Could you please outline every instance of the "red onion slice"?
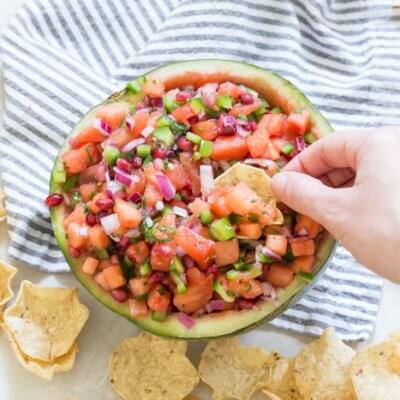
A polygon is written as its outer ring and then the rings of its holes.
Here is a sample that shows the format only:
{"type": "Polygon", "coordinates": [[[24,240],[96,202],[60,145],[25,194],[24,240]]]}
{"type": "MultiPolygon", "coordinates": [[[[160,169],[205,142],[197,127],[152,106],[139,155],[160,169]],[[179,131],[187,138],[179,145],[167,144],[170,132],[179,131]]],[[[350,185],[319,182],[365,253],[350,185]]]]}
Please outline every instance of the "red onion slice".
{"type": "Polygon", "coordinates": [[[183,257],[187,254],[186,253],[180,246],[177,246],[176,249],[176,254],[180,257],[182,258],[183,257]]]}
{"type": "Polygon", "coordinates": [[[174,214],[183,218],[187,218],[188,217],[188,213],[186,209],[177,206],[173,206],[172,210],[174,214]]]}
{"type": "Polygon", "coordinates": [[[207,194],[210,193],[213,188],[214,184],[213,168],[209,165],[201,165],[200,168],[200,176],[201,190],[203,194],[207,194]]]}
{"type": "Polygon", "coordinates": [[[136,112],[136,114],[141,113],[148,113],[152,111],[152,108],[150,107],[145,107],[138,109],[137,107],[136,112]]]}
{"type": "Polygon", "coordinates": [[[108,137],[112,132],[112,129],[107,123],[100,119],[95,119],[93,123],[96,129],[97,128],[103,135],[108,137]]]}
{"type": "Polygon", "coordinates": [[[223,311],[225,306],[225,304],[223,300],[212,300],[206,305],[206,309],[208,313],[215,311],[223,311]]]}
{"type": "Polygon", "coordinates": [[[264,159],[255,158],[251,159],[247,159],[243,161],[245,162],[243,163],[251,165],[257,165],[266,168],[272,168],[277,166],[277,165],[274,161],[269,159],[264,159]]]}
{"type": "Polygon", "coordinates": [[[118,219],[117,214],[113,213],[114,214],[111,214],[101,218],[100,221],[107,235],[109,235],[119,228],[120,224],[118,219]]]}
{"type": "Polygon", "coordinates": [[[305,141],[303,136],[297,136],[296,139],[296,147],[299,152],[305,150],[306,146],[305,141]]]}
{"type": "Polygon", "coordinates": [[[283,258],[282,257],[271,250],[266,246],[265,245],[262,249],[263,254],[270,258],[271,260],[275,261],[279,261],[283,258]]]}
{"type": "Polygon", "coordinates": [[[128,152],[136,148],[137,146],[145,143],[145,139],[143,138],[137,138],[127,143],[122,149],[123,152],[128,152]]]}
{"type": "Polygon", "coordinates": [[[192,329],[196,322],[195,320],[186,314],[181,312],[181,313],[178,314],[178,319],[185,328],[190,330],[191,329],[192,329]]]}
{"type": "Polygon", "coordinates": [[[176,193],[176,189],[175,188],[167,177],[163,175],[155,175],[159,186],[164,198],[168,201],[172,200],[174,197],[176,193]]]}

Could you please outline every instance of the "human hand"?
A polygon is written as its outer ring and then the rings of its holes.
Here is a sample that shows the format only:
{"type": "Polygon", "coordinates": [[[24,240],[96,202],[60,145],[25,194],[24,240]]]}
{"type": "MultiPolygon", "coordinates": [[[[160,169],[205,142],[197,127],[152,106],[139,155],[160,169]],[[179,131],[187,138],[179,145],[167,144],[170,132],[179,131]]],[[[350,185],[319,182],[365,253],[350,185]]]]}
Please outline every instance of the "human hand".
{"type": "Polygon", "coordinates": [[[386,278],[400,283],[400,127],[384,127],[383,128],[335,133],[316,142],[288,163],[284,170],[273,178],[272,187],[277,197],[291,208],[314,219],[321,224],[355,256],[360,262],[386,278]]]}

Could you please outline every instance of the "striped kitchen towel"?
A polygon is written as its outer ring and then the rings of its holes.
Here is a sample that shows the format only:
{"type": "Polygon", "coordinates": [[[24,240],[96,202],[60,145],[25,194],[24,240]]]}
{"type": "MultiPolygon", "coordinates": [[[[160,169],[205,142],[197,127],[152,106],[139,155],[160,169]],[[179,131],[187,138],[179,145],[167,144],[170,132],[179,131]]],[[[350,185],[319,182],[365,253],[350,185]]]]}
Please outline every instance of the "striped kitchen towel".
{"type": "MultiPolygon", "coordinates": [[[[69,270],[56,245],[49,222],[49,214],[43,203],[48,190],[49,175],[53,160],[70,129],[85,112],[129,80],[161,64],[195,58],[222,58],[248,61],[281,73],[300,87],[330,120],[335,128],[370,127],[386,124],[400,124],[400,53],[400,16],[392,1],[382,0],[203,0],[30,0],[19,11],[2,36],[1,47],[5,79],[6,105],[3,131],[0,136],[0,156],[3,179],[7,196],[8,221],[11,239],[10,255],[30,266],[52,272],[61,272],[69,270]]],[[[373,332],[383,284],[379,278],[356,263],[348,252],[340,247],[325,276],[305,298],[272,323],[277,326],[305,333],[318,334],[327,326],[334,326],[343,339],[350,340],[366,339],[373,332]]]]}

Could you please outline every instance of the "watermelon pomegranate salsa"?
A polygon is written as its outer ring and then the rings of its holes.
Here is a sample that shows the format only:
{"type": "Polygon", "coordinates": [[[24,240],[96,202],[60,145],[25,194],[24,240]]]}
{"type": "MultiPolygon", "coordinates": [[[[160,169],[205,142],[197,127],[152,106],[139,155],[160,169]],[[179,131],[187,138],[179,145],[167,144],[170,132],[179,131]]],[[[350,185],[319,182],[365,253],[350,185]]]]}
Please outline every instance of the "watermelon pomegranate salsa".
{"type": "MultiPolygon", "coordinates": [[[[84,285],[102,302],[146,329],[161,335],[191,338],[219,336],[235,332],[282,311],[319,271],[332,250],[334,242],[318,223],[279,204],[268,202],[246,183],[241,181],[221,187],[214,184],[214,180],[238,162],[258,168],[272,177],[292,158],[329,130],[329,126],[312,106],[293,88],[281,95],[262,86],[262,78],[267,84],[269,75],[265,73],[254,82],[245,76],[258,68],[234,62],[213,61],[215,70],[202,61],[161,68],[128,84],[126,89],[90,112],[75,129],[60,154],[52,174],[51,193],[46,201],[51,210],[56,237],[72,269],[84,285]],[[239,70],[238,74],[230,74],[231,68],[239,70]],[[241,80],[240,67],[246,72],[241,80]]],[[[270,80],[275,79],[287,82],[272,73],[270,80]]]]}

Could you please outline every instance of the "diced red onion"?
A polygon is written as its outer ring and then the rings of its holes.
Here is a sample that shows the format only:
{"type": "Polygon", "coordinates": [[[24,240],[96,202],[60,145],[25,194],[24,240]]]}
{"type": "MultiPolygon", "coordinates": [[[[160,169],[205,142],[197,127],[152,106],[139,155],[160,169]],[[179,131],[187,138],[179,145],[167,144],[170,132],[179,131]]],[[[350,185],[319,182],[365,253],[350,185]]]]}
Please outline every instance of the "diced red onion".
{"type": "Polygon", "coordinates": [[[268,282],[263,282],[262,281],[261,286],[263,292],[263,296],[271,298],[275,293],[275,291],[272,285],[268,282]]]}
{"type": "Polygon", "coordinates": [[[127,290],[123,288],[120,288],[116,289],[112,289],[110,293],[113,299],[121,303],[125,302],[129,298],[129,294],[127,290]]]}
{"type": "Polygon", "coordinates": [[[111,198],[113,198],[115,193],[120,190],[121,190],[121,184],[115,181],[108,181],[106,187],[107,193],[109,194],[111,198]]]}
{"type": "Polygon", "coordinates": [[[176,189],[175,188],[167,177],[163,175],[157,175],[159,174],[155,175],[159,186],[164,198],[168,201],[172,200],[174,197],[176,193],[176,189]]]}
{"type": "Polygon", "coordinates": [[[271,259],[275,261],[280,261],[282,259],[280,255],[276,253],[271,250],[266,246],[265,245],[262,249],[263,254],[270,258],[271,259]]]}
{"type": "Polygon", "coordinates": [[[238,305],[240,310],[248,310],[253,309],[254,305],[254,303],[252,300],[248,299],[240,298],[238,301],[238,305]]]}
{"type": "Polygon", "coordinates": [[[137,147],[137,146],[145,143],[145,139],[143,138],[136,138],[126,144],[122,149],[123,152],[127,152],[131,151],[137,147]]]}
{"type": "Polygon", "coordinates": [[[179,246],[177,246],[176,249],[176,254],[180,257],[182,258],[183,257],[186,255],[185,251],[179,246]]]}
{"type": "Polygon", "coordinates": [[[88,235],[88,227],[86,226],[81,226],[79,229],[79,235],[83,237],[87,237],[88,235]]]}
{"type": "Polygon", "coordinates": [[[236,133],[237,127],[236,120],[234,116],[221,114],[218,120],[218,133],[222,135],[233,135],[236,133]]]}
{"type": "Polygon", "coordinates": [[[196,321],[192,318],[186,314],[181,312],[181,313],[178,314],[178,319],[186,329],[191,329],[195,325],[196,321]]]}
{"type": "Polygon", "coordinates": [[[125,235],[126,236],[129,238],[136,238],[140,236],[141,234],[139,230],[140,229],[135,228],[133,229],[131,229],[126,232],[125,235]]]}
{"type": "Polygon", "coordinates": [[[296,232],[297,236],[308,236],[309,234],[309,233],[306,228],[302,228],[300,229],[296,232]]]}
{"type": "Polygon", "coordinates": [[[115,254],[113,254],[110,258],[110,262],[115,265],[119,264],[119,260],[117,255],[115,254]]]}
{"type": "Polygon", "coordinates": [[[275,162],[274,161],[269,159],[254,158],[250,159],[251,158],[244,160],[244,163],[250,165],[257,165],[266,168],[272,167],[273,168],[277,166],[275,162]]]}
{"type": "Polygon", "coordinates": [[[197,94],[214,93],[217,91],[218,87],[218,83],[208,83],[198,88],[197,92],[199,93],[197,94]]]}
{"type": "Polygon", "coordinates": [[[150,126],[148,126],[142,130],[141,135],[146,138],[153,133],[154,129],[154,127],[150,126]]]}
{"type": "Polygon", "coordinates": [[[211,300],[206,306],[206,311],[209,313],[215,311],[223,311],[225,306],[225,304],[223,300],[211,300]]]}
{"type": "Polygon", "coordinates": [[[132,181],[129,176],[120,173],[116,173],[115,176],[115,180],[116,180],[122,184],[129,187],[131,185],[132,181]]]}
{"type": "Polygon", "coordinates": [[[237,128],[237,134],[242,137],[246,138],[247,137],[250,135],[250,131],[249,131],[242,126],[238,125],[237,128]]]}
{"type": "Polygon", "coordinates": [[[195,266],[195,262],[188,254],[184,255],[182,259],[183,263],[184,264],[186,268],[191,268],[195,266]]]}
{"type": "Polygon", "coordinates": [[[109,136],[112,132],[112,129],[107,123],[100,119],[95,119],[93,123],[96,128],[105,136],[109,136]]]}
{"type": "Polygon", "coordinates": [[[152,111],[152,108],[150,107],[146,107],[140,108],[136,107],[136,114],[141,113],[148,113],[152,111]]]}
{"type": "Polygon", "coordinates": [[[213,109],[216,103],[216,95],[215,93],[207,92],[202,94],[202,100],[205,105],[209,108],[213,109]]]}
{"type": "Polygon", "coordinates": [[[163,210],[164,206],[164,203],[161,201],[157,201],[155,205],[156,210],[160,211],[163,210]]]}
{"type": "Polygon", "coordinates": [[[138,192],[134,192],[129,198],[129,200],[135,203],[139,203],[141,200],[141,194],[138,192]]]}
{"type": "Polygon", "coordinates": [[[222,160],[224,161],[219,161],[219,166],[225,171],[229,169],[230,167],[230,166],[229,162],[222,160]]]}
{"type": "Polygon", "coordinates": [[[128,116],[125,121],[126,126],[129,130],[133,130],[135,125],[135,121],[133,117],[132,116],[128,116]]]}
{"type": "Polygon", "coordinates": [[[164,168],[164,164],[162,160],[163,159],[157,158],[153,160],[153,164],[154,168],[158,171],[162,171],[164,168]]]}
{"type": "Polygon", "coordinates": [[[103,227],[107,235],[109,235],[119,228],[120,224],[116,213],[115,213],[102,217],[100,220],[101,224],[103,227]]]}
{"type": "Polygon", "coordinates": [[[154,224],[154,222],[151,217],[147,216],[144,221],[144,223],[145,223],[147,227],[151,228],[154,224]]]}
{"type": "Polygon", "coordinates": [[[296,139],[296,147],[299,152],[305,150],[306,146],[305,141],[303,136],[297,136],[296,139]]]}
{"type": "Polygon", "coordinates": [[[200,174],[201,190],[203,194],[207,194],[210,193],[213,188],[214,184],[213,168],[209,165],[201,165],[200,168],[200,174]]]}
{"type": "Polygon", "coordinates": [[[166,277],[166,275],[165,273],[160,271],[155,271],[157,272],[153,272],[150,276],[148,281],[150,285],[151,284],[162,282],[166,277]]]}
{"type": "Polygon", "coordinates": [[[187,218],[188,217],[188,213],[186,209],[177,206],[173,206],[172,209],[172,210],[174,214],[183,218],[187,218]]]}
{"type": "Polygon", "coordinates": [[[111,180],[110,174],[108,168],[105,168],[105,180],[106,182],[110,182],[111,180]]]}

